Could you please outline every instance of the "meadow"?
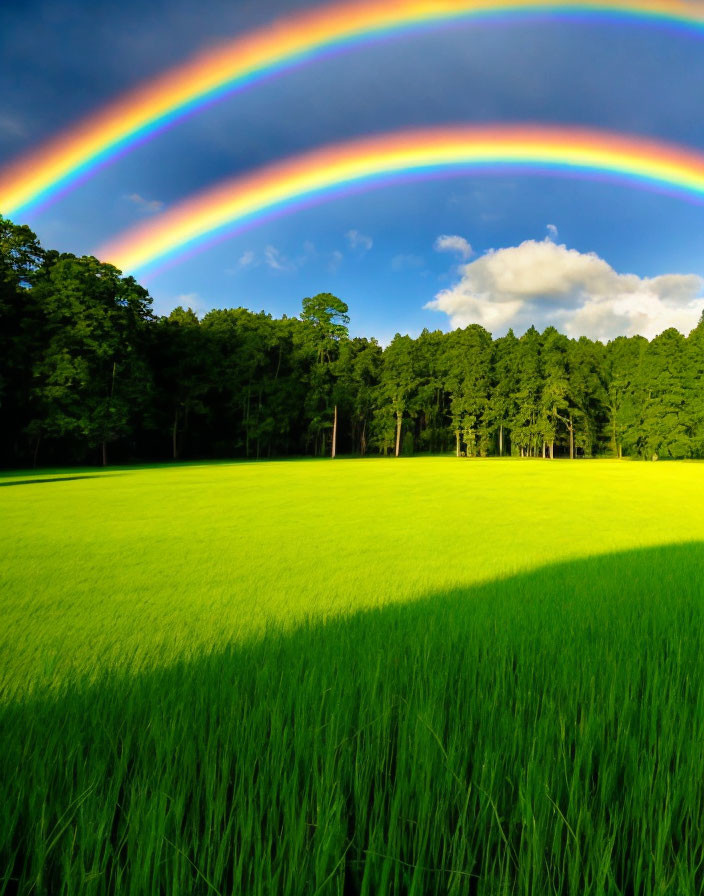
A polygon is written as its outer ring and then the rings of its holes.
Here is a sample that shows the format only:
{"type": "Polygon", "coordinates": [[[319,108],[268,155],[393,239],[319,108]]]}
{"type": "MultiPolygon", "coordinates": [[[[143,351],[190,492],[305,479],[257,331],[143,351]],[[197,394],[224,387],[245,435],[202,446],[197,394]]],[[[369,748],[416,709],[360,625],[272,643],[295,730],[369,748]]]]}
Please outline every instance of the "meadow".
{"type": "Polygon", "coordinates": [[[0,894],[251,894],[697,894],[704,891],[704,520],[704,464],[402,458],[222,464],[0,474],[0,615],[0,894]]]}

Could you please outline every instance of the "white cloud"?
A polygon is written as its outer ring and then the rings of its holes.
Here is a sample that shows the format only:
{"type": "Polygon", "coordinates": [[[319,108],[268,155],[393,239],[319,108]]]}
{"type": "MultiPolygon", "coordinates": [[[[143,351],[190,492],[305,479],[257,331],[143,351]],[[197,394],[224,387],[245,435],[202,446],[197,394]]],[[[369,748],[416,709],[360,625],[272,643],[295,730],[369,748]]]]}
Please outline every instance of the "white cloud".
{"type": "Polygon", "coordinates": [[[164,208],[165,203],[159,200],[153,199],[146,199],[136,192],[125,196],[124,198],[136,205],[140,211],[145,214],[153,214],[160,211],[164,208]]]}
{"type": "Polygon", "coordinates": [[[244,251],[240,257],[238,261],[238,268],[244,268],[249,267],[255,264],[256,259],[255,254],[253,250],[249,249],[244,251]]]}
{"type": "Polygon", "coordinates": [[[547,239],[554,242],[558,239],[559,233],[558,228],[553,224],[548,224],[546,228],[548,233],[547,239]]]}
{"type": "Polygon", "coordinates": [[[281,272],[289,272],[296,269],[296,265],[283,255],[279,249],[271,245],[267,245],[264,251],[264,263],[273,270],[281,272]]]}
{"type": "MultiPolygon", "coordinates": [[[[289,273],[297,271],[306,264],[316,259],[318,254],[315,244],[310,241],[304,241],[301,252],[294,256],[289,256],[277,247],[270,244],[265,247],[263,251],[257,251],[250,249],[244,250],[233,267],[226,268],[225,272],[230,275],[234,275],[243,270],[257,268],[263,265],[274,271],[281,273],[289,273]]],[[[339,253],[331,253],[334,257],[339,253]]]]}
{"type": "Polygon", "coordinates": [[[345,234],[349,247],[354,250],[370,251],[373,245],[373,240],[371,236],[363,234],[357,230],[352,229],[345,234]]]}
{"type": "Polygon", "coordinates": [[[461,279],[451,288],[442,291],[425,307],[447,313],[454,328],[477,322],[496,334],[512,327],[520,331],[533,323],[537,326],[558,325],[570,336],[586,335],[592,338],[605,340],[620,335],[641,334],[649,339],[671,326],[687,333],[696,325],[704,309],[703,278],[693,274],[669,274],[653,278],[642,278],[633,274],[620,274],[594,253],[585,254],[547,240],[540,242],[529,240],[518,246],[492,251],[461,268],[461,279]]]}
{"type": "Polygon", "coordinates": [[[457,235],[442,235],[437,237],[434,245],[434,249],[439,252],[446,251],[457,253],[462,259],[467,260],[473,255],[472,247],[464,237],[457,235]]]}

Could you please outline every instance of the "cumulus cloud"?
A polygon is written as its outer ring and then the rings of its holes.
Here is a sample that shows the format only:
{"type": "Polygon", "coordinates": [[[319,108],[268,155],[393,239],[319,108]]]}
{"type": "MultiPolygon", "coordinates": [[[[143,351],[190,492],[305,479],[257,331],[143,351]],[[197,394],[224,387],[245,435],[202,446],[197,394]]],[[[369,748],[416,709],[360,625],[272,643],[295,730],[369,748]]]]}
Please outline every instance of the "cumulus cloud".
{"type": "Polygon", "coordinates": [[[467,260],[473,255],[472,247],[464,237],[457,235],[441,235],[437,237],[434,247],[437,252],[446,251],[457,253],[462,259],[467,260]]]}
{"type": "Polygon", "coordinates": [[[559,235],[558,228],[553,224],[548,224],[546,229],[547,229],[548,236],[547,239],[553,242],[557,240],[559,235]]]}
{"type": "Polygon", "coordinates": [[[618,335],[641,335],[651,338],[671,326],[687,334],[697,323],[704,309],[704,280],[695,274],[668,274],[652,278],[643,278],[633,274],[620,274],[595,253],[583,253],[547,239],[541,242],[529,240],[518,246],[491,251],[461,268],[459,283],[438,293],[425,307],[447,313],[454,328],[477,322],[496,334],[511,328],[521,331],[533,324],[541,328],[553,323],[571,336],[585,335],[595,339],[607,340],[618,335]]]}
{"type": "Polygon", "coordinates": [[[353,250],[369,251],[373,245],[373,241],[372,237],[353,229],[347,232],[345,236],[349,247],[353,250]]]}
{"type": "Polygon", "coordinates": [[[138,193],[133,193],[125,196],[126,199],[138,207],[139,211],[145,214],[153,214],[160,211],[164,208],[165,203],[156,199],[147,199],[138,193]]]}

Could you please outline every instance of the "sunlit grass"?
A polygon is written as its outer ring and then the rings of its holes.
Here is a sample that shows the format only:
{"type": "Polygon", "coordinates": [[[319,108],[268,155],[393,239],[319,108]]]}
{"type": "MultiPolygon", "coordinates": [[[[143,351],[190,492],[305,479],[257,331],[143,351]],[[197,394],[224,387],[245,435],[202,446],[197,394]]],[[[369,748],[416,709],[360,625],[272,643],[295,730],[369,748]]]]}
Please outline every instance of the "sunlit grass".
{"type": "Polygon", "coordinates": [[[25,474],[0,479],[2,613],[0,742],[0,894],[384,894],[701,894],[704,882],[704,465],[413,459],[223,465],[41,474],[42,484],[25,474]]]}
{"type": "Polygon", "coordinates": [[[152,665],[234,642],[270,627],[420,597],[427,593],[502,577],[557,561],[652,545],[704,539],[704,465],[577,462],[460,461],[443,458],[418,459],[177,466],[173,468],[47,473],[45,483],[12,485],[35,477],[0,477],[0,514],[5,534],[0,543],[0,591],[4,623],[0,637],[0,693],[61,680],[68,668],[91,672],[98,668],[152,665]]]}

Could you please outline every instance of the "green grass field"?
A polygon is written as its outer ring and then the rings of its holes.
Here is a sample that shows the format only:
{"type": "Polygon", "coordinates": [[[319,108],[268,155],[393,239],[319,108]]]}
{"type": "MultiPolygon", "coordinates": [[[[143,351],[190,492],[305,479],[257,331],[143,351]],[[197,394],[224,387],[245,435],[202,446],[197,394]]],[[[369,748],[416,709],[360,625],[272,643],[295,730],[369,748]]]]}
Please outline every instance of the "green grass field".
{"type": "Polygon", "coordinates": [[[701,894],[704,881],[704,464],[418,459],[196,465],[0,476],[0,614],[0,893],[251,894],[701,894]]]}

